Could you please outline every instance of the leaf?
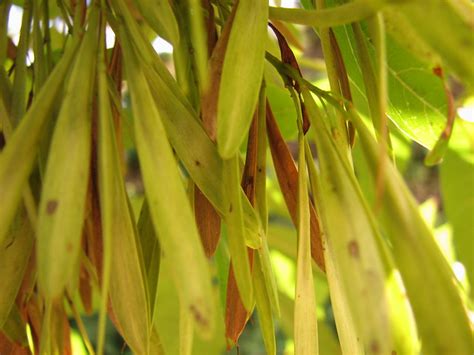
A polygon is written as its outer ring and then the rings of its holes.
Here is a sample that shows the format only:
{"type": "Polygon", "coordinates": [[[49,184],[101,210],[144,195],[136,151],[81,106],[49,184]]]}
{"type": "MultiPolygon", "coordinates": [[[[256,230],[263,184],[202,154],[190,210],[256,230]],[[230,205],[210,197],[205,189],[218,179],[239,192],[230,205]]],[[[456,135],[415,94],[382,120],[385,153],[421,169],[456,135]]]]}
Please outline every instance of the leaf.
{"type": "Polygon", "coordinates": [[[303,128],[304,123],[302,117],[298,118],[302,121],[298,123],[299,127],[298,148],[299,155],[298,178],[297,211],[297,227],[298,239],[296,269],[296,276],[294,330],[295,354],[319,354],[319,348],[317,335],[316,306],[311,260],[310,218],[310,213],[307,182],[307,177],[305,155],[305,138],[303,128]]]}
{"type": "Polygon", "coordinates": [[[328,278],[331,294],[342,296],[344,300],[333,303],[346,302],[354,325],[351,329],[337,329],[341,332],[355,332],[359,337],[365,353],[390,353],[393,349],[392,330],[390,326],[388,302],[385,286],[386,274],[377,244],[378,237],[373,218],[364,199],[341,148],[337,146],[333,136],[307,88],[303,87],[302,92],[304,103],[310,117],[318,152],[320,175],[319,174],[316,198],[319,202],[318,210],[321,214],[326,240],[325,258],[327,267],[331,267],[331,273],[328,269],[328,278]]]}
{"type": "MultiPolygon", "coordinates": [[[[241,300],[240,295],[235,276],[233,265],[231,261],[229,269],[229,275],[227,279],[225,318],[225,333],[228,344],[227,348],[229,349],[238,344],[238,340],[243,331],[252,312],[252,309],[247,310],[244,306],[241,300]]],[[[251,270],[253,267],[254,253],[252,249],[247,248],[248,257],[251,270]]]]}
{"type": "Polygon", "coordinates": [[[220,239],[221,223],[220,217],[213,206],[201,191],[196,187],[194,191],[194,209],[195,217],[201,240],[206,256],[209,258],[213,256],[215,252],[220,239]]]}
{"type": "Polygon", "coordinates": [[[137,353],[147,353],[149,348],[151,315],[146,285],[141,265],[142,261],[135,239],[136,231],[129,207],[121,170],[110,101],[107,84],[106,69],[106,63],[101,53],[98,70],[99,88],[98,171],[103,246],[101,306],[98,353],[104,350],[105,313],[109,297],[115,318],[122,335],[133,351],[137,353]]]}
{"type": "Polygon", "coordinates": [[[178,25],[171,6],[168,0],[158,0],[152,2],[148,0],[137,0],[136,4],[142,15],[157,34],[174,45],[178,44],[180,40],[178,25]]]}
{"type": "Polygon", "coordinates": [[[155,104],[143,70],[134,54],[126,33],[122,30],[121,35],[123,40],[127,39],[127,45],[123,47],[125,58],[125,66],[132,99],[132,110],[134,114],[134,132],[147,199],[153,223],[158,235],[163,252],[173,260],[173,269],[174,279],[182,304],[190,313],[197,327],[203,335],[212,335],[214,316],[214,306],[212,299],[210,274],[191,209],[171,147],[166,138],[166,133],[157,108],[155,104]],[[173,196],[173,199],[165,199],[164,196],[173,196]],[[155,158],[158,153],[161,159],[155,158]]]}
{"type": "MultiPolygon", "coordinates": [[[[179,322],[180,309],[178,293],[174,283],[172,274],[173,260],[168,259],[167,255],[163,255],[160,273],[160,278],[158,287],[157,302],[156,308],[160,311],[155,313],[154,325],[161,336],[163,342],[164,354],[179,354],[179,322]]],[[[205,340],[198,336],[194,336],[192,353],[195,355],[208,354],[220,354],[225,351],[224,319],[222,307],[218,298],[219,285],[214,284],[213,291],[213,298],[219,305],[216,310],[215,317],[216,330],[211,339],[205,340]]]]}
{"type": "MultiPolygon", "coordinates": [[[[252,309],[246,309],[243,305],[235,277],[234,266],[231,259],[227,284],[225,324],[226,324],[226,337],[230,340],[232,345],[237,343],[240,336],[246,325],[251,313],[252,309]]],[[[259,111],[257,107],[249,132],[248,137],[246,158],[243,172],[241,180],[242,187],[247,197],[252,204],[255,205],[257,162],[258,136],[258,125],[259,111]]],[[[247,248],[248,257],[251,271],[253,270],[254,256],[253,249],[247,248]]]]}
{"type": "MultiPolygon", "coordinates": [[[[383,7],[385,1],[359,0],[360,1],[341,4],[341,5],[334,8],[317,10],[298,9],[275,7],[270,7],[269,12],[269,16],[271,20],[275,19],[288,22],[316,27],[324,27],[324,28],[346,24],[362,20],[376,13],[379,9],[383,7]]],[[[302,3],[306,9],[312,7],[312,3],[307,0],[302,0],[302,3]]]]}
{"type": "Polygon", "coordinates": [[[3,333],[12,341],[22,345],[26,345],[28,341],[26,331],[26,324],[22,317],[19,307],[15,303],[11,308],[6,320],[0,329],[2,333],[3,333]]]}
{"type": "MultiPolygon", "coordinates": [[[[222,216],[226,213],[226,209],[222,180],[224,168],[224,163],[215,146],[199,123],[196,115],[187,109],[180,101],[179,96],[174,95],[167,84],[153,72],[147,77],[158,109],[161,115],[170,142],[195,183],[222,216]],[[209,171],[214,172],[209,175],[209,171]]],[[[249,247],[258,248],[261,243],[262,226],[255,211],[241,189],[241,198],[244,217],[246,243],[249,247]]],[[[170,86],[175,87],[175,83],[170,86]]]]}
{"type": "Polygon", "coordinates": [[[38,282],[43,294],[49,300],[59,297],[67,284],[72,281],[79,255],[89,170],[91,139],[91,114],[90,110],[95,66],[95,57],[98,39],[98,11],[93,11],[90,16],[88,31],[77,58],[68,81],[66,92],[59,114],[52,139],[43,185],[39,210],[37,233],[38,282]]]}
{"type": "Polygon", "coordinates": [[[248,131],[257,102],[261,82],[263,75],[264,64],[265,40],[267,36],[266,26],[268,17],[268,2],[264,0],[240,0],[237,4],[237,8],[230,33],[223,64],[221,82],[217,107],[217,143],[219,154],[224,158],[229,159],[236,154],[248,131]]]}
{"type": "Polygon", "coordinates": [[[241,301],[247,311],[250,311],[253,306],[253,291],[251,277],[251,267],[248,258],[244,237],[243,215],[240,191],[240,177],[239,160],[236,155],[235,158],[225,161],[225,166],[223,179],[224,183],[223,186],[227,191],[226,196],[227,212],[224,218],[227,225],[227,237],[231,259],[234,266],[234,273],[241,301]]]}
{"type": "MultiPolygon", "coordinates": [[[[415,317],[422,344],[422,353],[469,353],[472,348],[472,336],[466,310],[456,287],[453,273],[436,243],[430,230],[419,213],[417,204],[397,170],[387,159],[385,163],[386,174],[384,192],[381,199],[382,207],[382,223],[391,243],[393,256],[402,276],[415,317]]],[[[375,177],[379,168],[379,150],[374,139],[355,111],[350,111],[350,117],[358,132],[372,176],[375,177]]]]}
{"type": "MultiPolygon", "coordinates": [[[[294,224],[297,225],[297,170],[294,162],[284,140],[280,133],[270,107],[267,103],[267,131],[270,149],[272,154],[275,170],[277,174],[279,184],[289,212],[294,224]]],[[[310,211],[311,252],[312,256],[316,263],[323,271],[325,270],[324,261],[323,248],[321,238],[320,229],[314,208],[311,204],[310,211]]]]}
{"type": "Polygon", "coordinates": [[[4,149],[0,152],[0,199],[2,202],[2,207],[0,210],[0,245],[5,240],[8,229],[13,219],[20,201],[23,189],[27,182],[28,177],[33,167],[38,147],[42,132],[51,116],[52,111],[56,103],[55,101],[63,85],[64,78],[69,70],[71,62],[76,55],[76,50],[80,42],[75,42],[67,49],[58,65],[54,69],[40,92],[36,95],[36,99],[33,101],[32,105],[15,130],[4,149]],[[22,156],[22,160],[17,158],[22,156]]]}
{"type": "Polygon", "coordinates": [[[10,229],[10,231],[6,241],[0,245],[0,269],[3,273],[2,280],[2,291],[0,294],[0,330],[7,319],[14,304],[24,276],[33,247],[34,237],[34,232],[23,208],[22,207],[10,229]]]}
{"type": "Polygon", "coordinates": [[[472,64],[472,59],[474,56],[474,37],[472,33],[474,29],[474,22],[472,16],[473,8],[472,3],[463,0],[445,1],[430,0],[426,1],[417,0],[409,3],[402,4],[398,7],[398,11],[404,15],[413,28],[419,35],[433,50],[439,54],[441,58],[457,76],[462,81],[473,89],[474,75],[474,68],[472,64]]]}
{"type": "Polygon", "coordinates": [[[158,238],[155,231],[151,217],[149,207],[147,202],[145,199],[141,210],[137,228],[138,227],[139,243],[143,257],[143,261],[145,269],[145,276],[147,280],[152,319],[154,318],[154,315],[157,310],[155,306],[157,302],[156,298],[159,279],[161,256],[161,249],[158,238]]]}
{"type": "MultiPolygon", "coordinates": [[[[436,142],[445,124],[446,118],[447,104],[443,84],[441,80],[433,74],[431,67],[417,59],[389,36],[386,42],[387,48],[388,100],[388,116],[409,138],[430,149],[436,142]]],[[[362,74],[358,64],[354,59],[356,56],[355,41],[352,29],[346,26],[333,29],[342,53],[349,77],[356,106],[365,113],[367,106],[362,74]]],[[[375,48],[368,40],[369,50],[373,58],[375,48]]]]}
{"type": "Polygon", "coordinates": [[[474,153],[472,149],[472,145],[474,141],[474,128],[472,123],[465,122],[458,120],[455,124],[450,148],[447,153],[443,162],[440,166],[441,190],[443,201],[443,205],[449,222],[452,227],[453,237],[453,242],[457,259],[462,262],[465,268],[470,287],[470,298],[474,300],[474,260],[472,256],[473,245],[472,232],[474,229],[474,219],[471,217],[474,210],[474,196],[472,190],[466,187],[471,186],[474,179],[474,153]]]}
{"type": "Polygon", "coordinates": [[[256,255],[254,260],[255,264],[253,270],[253,285],[255,296],[258,315],[260,322],[260,326],[267,355],[276,354],[276,349],[275,328],[273,318],[271,303],[271,296],[269,293],[266,280],[260,255],[256,255]]]}
{"type": "MultiPolygon", "coordinates": [[[[139,30],[136,24],[122,7],[121,12],[125,20],[125,26],[133,41],[133,48],[138,49],[134,52],[140,55],[141,65],[147,67],[147,79],[152,91],[155,102],[170,142],[195,183],[222,216],[226,213],[226,209],[221,182],[223,174],[223,160],[219,155],[215,146],[199,122],[198,116],[185,97],[176,82],[150,44],[139,30]],[[211,170],[213,174],[206,173],[211,170]]],[[[249,247],[258,248],[261,242],[262,227],[255,211],[246,198],[242,198],[245,227],[247,231],[246,235],[246,242],[249,247]]]]}
{"type": "Polygon", "coordinates": [[[26,56],[28,48],[29,39],[31,26],[31,22],[33,2],[32,0],[28,0],[24,3],[23,8],[22,23],[20,31],[20,36],[15,61],[15,74],[12,88],[11,115],[13,123],[16,126],[26,111],[28,87],[27,84],[27,69],[26,56]]]}

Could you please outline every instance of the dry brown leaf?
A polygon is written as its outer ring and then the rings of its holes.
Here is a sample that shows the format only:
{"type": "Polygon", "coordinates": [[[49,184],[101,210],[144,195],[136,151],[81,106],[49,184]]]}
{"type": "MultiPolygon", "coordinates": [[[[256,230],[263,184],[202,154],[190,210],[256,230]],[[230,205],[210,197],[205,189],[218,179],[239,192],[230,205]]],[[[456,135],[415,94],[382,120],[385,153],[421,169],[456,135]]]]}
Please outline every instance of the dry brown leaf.
{"type": "MultiPolygon", "coordinates": [[[[297,198],[298,172],[294,161],[282,136],[267,100],[267,130],[268,140],[278,180],[282,193],[293,223],[296,225],[297,221],[297,198]]],[[[322,244],[321,233],[315,209],[310,201],[310,221],[311,243],[311,251],[312,257],[321,270],[325,270],[323,245],[322,244]]]]}

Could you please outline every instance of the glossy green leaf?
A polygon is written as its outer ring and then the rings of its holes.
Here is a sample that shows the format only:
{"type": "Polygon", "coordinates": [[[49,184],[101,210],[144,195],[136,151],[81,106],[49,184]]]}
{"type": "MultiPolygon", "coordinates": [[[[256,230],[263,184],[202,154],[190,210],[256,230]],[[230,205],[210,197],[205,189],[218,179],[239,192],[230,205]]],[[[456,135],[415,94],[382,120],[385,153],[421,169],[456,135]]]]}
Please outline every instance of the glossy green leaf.
{"type": "MultiPolygon", "coordinates": [[[[447,111],[447,104],[442,81],[432,72],[430,65],[423,63],[388,36],[387,41],[387,54],[388,94],[388,116],[409,138],[428,148],[433,147],[446,123],[447,111]]],[[[346,27],[333,28],[345,62],[350,81],[355,103],[359,110],[365,111],[367,107],[365,92],[361,70],[355,58],[356,48],[354,36],[351,27],[346,27]]],[[[374,48],[369,42],[369,52],[374,56],[374,48]]]]}
{"type": "Polygon", "coordinates": [[[258,95],[263,74],[264,64],[265,41],[267,36],[268,4],[266,0],[241,0],[236,4],[237,8],[225,54],[220,86],[217,113],[217,142],[219,154],[226,159],[234,156],[247,135],[258,99],[258,95]]]}
{"type": "MultiPolygon", "coordinates": [[[[438,0],[418,0],[402,4],[398,7],[398,11],[404,15],[413,28],[419,35],[434,51],[438,53],[441,59],[458,77],[462,81],[473,89],[474,75],[474,67],[471,60],[474,56],[474,38],[473,33],[474,27],[474,23],[472,15],[474,8],[472,2],[461,0],[442,1],[438,0]]],[[[411,40],[407,37],[407,41],[411,40]]]]}

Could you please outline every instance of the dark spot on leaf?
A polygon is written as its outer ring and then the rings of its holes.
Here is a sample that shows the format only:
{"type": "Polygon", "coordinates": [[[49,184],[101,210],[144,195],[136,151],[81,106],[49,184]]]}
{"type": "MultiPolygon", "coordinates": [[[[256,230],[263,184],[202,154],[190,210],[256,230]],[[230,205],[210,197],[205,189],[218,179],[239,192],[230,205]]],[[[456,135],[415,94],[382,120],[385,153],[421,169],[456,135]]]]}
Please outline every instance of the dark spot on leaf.
{"type": "Polygon", "coordinates": [[[195,164],[196,166],[200,166],[201,164],[199,160],[195,160],[195,164]]]}
{"type": "Polygon", "coordinates": [[[263,172],[261,171],[263,171],[261,167],[258,167],[258,172],[261,173],[263,172]]]}
{"type": "Polygon", "coordinates": [[[5,246],[5,250],[6,250],[11,247],[14,243],[15,239],[12,239],[12,240],[8,242],[9,243],[5,246]]]}
{"type": "Polygon", "coordinates": [[[233,211],[233,207],[232,202],[229,207],[229,213],[231,213],[233,211]]]}
{"type": "Polygon", "coordinates": [[[73,251],[73,246],[71,242],[68,242],[66,245],[66,250],[69,254],[70,253],[73,251]]]}
{"type": "Polygon", "coordinates": [[[208,326],[208,322],[199,311],[196,307],[195,305],[190,305],[189,309],[193,315],[195,321],[201,325],[204,326],[208,326]]]}
{"type": "Polygon", "coordinates": [[[375,340],[373,340],[370,345],[370,349],[372,353],[376,354],[380,352],[380,347],[377,341],[375,340]]]}
{"type": "Polygon", "coordinates": [[[0,132],[0,150],[2,150],[5,145],[6,141],[5,140],[4,133],[2,132],[0,132]]]}
{"type": "Polygon", "coordinates": [[[46,205],[46,213],[49,215],[53,214],[55,212],[57,208],[58,202],[57,200],[49,200],[46,205]]]}
{"type": "Polygon", "coordinates": [[[391,353],[391,355],[397,355],[396,349],[395,351],[394,349],[391,353]]]}
{"type": "Polygon", "coordinates": [[[443,71],[441,67],[439,66],[437,66],[433,68],[433,73],[437,76],[441,78],[443,78],[443,71]]]}
{"type": "Polygon", "coordinates": [[[357,241],[353,240],[348,243],[348,249],[351,256],[355,258],[359,258],[359,247],[357,241]]]}

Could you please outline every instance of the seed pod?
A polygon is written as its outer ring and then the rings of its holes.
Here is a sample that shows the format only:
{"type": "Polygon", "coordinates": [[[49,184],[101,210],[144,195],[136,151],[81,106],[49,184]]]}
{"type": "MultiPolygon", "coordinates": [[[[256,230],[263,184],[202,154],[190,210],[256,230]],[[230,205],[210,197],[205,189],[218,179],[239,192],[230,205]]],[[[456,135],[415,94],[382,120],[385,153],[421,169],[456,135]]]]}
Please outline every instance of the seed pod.
{"type": "MultiPolygon", "coordinates": [[[[381,197],[382,211],[382,223],[393,247],[392,251],[394,259],[401,273],[414,314],[421,339],[423,353],[442,353],[467,354],[472,352],[472,335],[466,310],[458,291],[453,273],[441,252],[430,230],[421,216],[416,202],[398,171],[387,159],[385,169],[384,193],[381,197]]],[[[349,110],[350,117],[358,132],[368,165],[372,176],[377,176],[379,158],[377,144],[367,128],[354,110],[349,110]]]]}
{"type": "Polygon", "coordinates": [[[316,311],[316,300],[315,295],[311,261],[310,214],[305,155],[305,137],[303,129],[303,119],[300,111],[298,124],[299,128],[298,141],[299,155],[298,178],[297,212],[297,231],[298,239],[296,269],[296,286],[295,295],[294,326],[295,354],[319,354],[318,345],[316,311]]]}
{"type": "Polygon", "coordinates": [[[0,247],[0,270],[2,270],[2,291],[0,294],[0,329],[1,329],[9,314],[14,303],[22,282],[28,263],[29,258],[32,250],[34,238],[34,232],[23,208],[17,216],[10,229],[9,235],[6,241],[0,247]]]}
{"type": "Polygon", "coordinates": [[[265,45],[267,34],[266,28],[268,17],[268,2],[264,0],[241,0],[236,4],[237,8],[224,58],[217,110],[217,142],[219,154],[224,158],[229,159],[236,154],[248,131],[258,99],[258,94],[263,74],[265,45]]]}
{"type": "Polygon", "coordinates": [[[143,67],[137,59],[127,33],[122,28],[121,36],[125,44],[124,49],[125,66],[132,99],[132,108],[134,115],[134,131],[150,214],[164,254],[173,261],[173,271],[174,281],[184,308],[190,312],[195,324],[204,336],[212,334],[214,317],[214,306],[212,297],[211,280],[209,270],[192,212],[183,184],[181,176],[164,128],[159,112],[155,104],[143,67]],[[163,196],[173,196],[173,199],[164,199],[163,196]],[[156,159],[157,153],[160,158],[156,159]]]}
{"type": "Polygon", "coordinates": [[[347,303],[356,332],[360,337],[361,343],[365,352],[370,354],[389,353],[393,350],[391,329],[389,323],[388,301],[385,286],[386,274],[378,251],[377,242],[378,237],[372,216],[367,206],[353,174],[348,165],[347,158],[343,156],[342,149],[337,146],[324,119],[307,88],[303,86],[302,93],[314,132],[318,152],[320,171],[318,178],[318,186],[320,209],[327,240],[325,252],[326,261],[331,258],[331,270],[328,274],[330,288],[336,287],[338,292],[347,303]]]}
{"type": "Polygon", "coordinates": [[[153,1],[145,0],[137,0],[135,3],[144,18],[157,34],[174,45],[178,44],[180,39],[178,25],[172,9],[169,0],[157,0],[153,1]]]}
{"type": "Polygon", "coordinates": [[[54,69],[29,109],[12,135],[7,144],[0,154],[0,199],[2,202],[2,208],[0,208],[0,245],[5,240],[8,229],[15,215],[19,203],[21,199],[22,192],[34,164],[40,141],[43,131],[49,120],[58,95],[63,86],[64,78],[69,70],[72,61],[76,54],[79,42],[74,42],[66,51],[61,60],[54,69]]]}
{"type": "MultiPolygon", "coordinates": [[[[131,17],[128,11],[120,0],[114,0],[113,3],[124,18],[124,26],[131,40],[132,47],[140,59],[140,65],[147,67],[147,80],[152,90],[152,94],[170,142],[195,183],[222,216],[226,213],[222,186],[223,162],[217,151],[216,147],[204,130],[195,111],[159,57],[131,17]]],[[[246,243],[249,247],[258,248],[261,244],[262,227],[255,211],[250,204],[247,198],[242,198],[242,203],[244,218],[246,243]]]]}
{"type": "Polygon", "coordinates": [[[37,252],[38,260],[38,282],[41,290],[47,299],[51,300],[60,296],[66,285],[70,282],[76,282],[73,278],[79,265],[78,261],[84,216],[85,202],[89,172],[91,137],[91,112],[90,112],[98,37],[98,12],[95,8],[90,15],[88,30],[70,75],[65,95],[52,138],[40,202],[37,232],[38,244],[37,252]]]}
{"type": "Polygon", "coordinates": [[[104,48],[100,48],[99,54],[100,61],[98,67],[99,126],[98,135],[98,169],[103,248],[101,301],[98,354],[103,351],[105,335],[105,316],[109,298],[118,329],[132,350],[136,353],[144,354],[149,352],[151,315],[146,284],[142,270],[142,257],[136,241],[136,231],[130,210],[120,166],[119,154],[116,141],[106,75],[106,66],[103,54],[104,48]],[[130,318],[130,313],[137,316],[130,318]]]}

